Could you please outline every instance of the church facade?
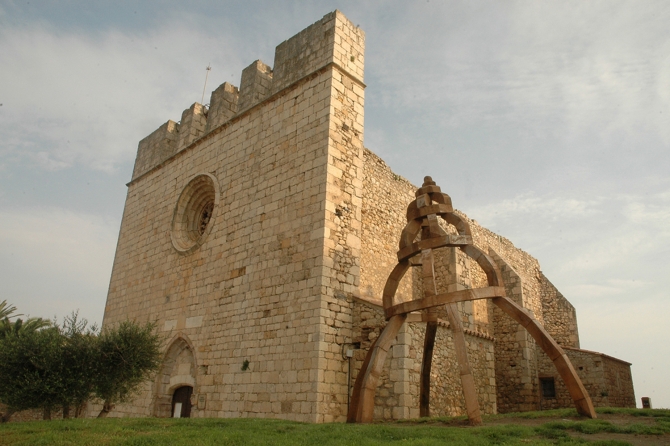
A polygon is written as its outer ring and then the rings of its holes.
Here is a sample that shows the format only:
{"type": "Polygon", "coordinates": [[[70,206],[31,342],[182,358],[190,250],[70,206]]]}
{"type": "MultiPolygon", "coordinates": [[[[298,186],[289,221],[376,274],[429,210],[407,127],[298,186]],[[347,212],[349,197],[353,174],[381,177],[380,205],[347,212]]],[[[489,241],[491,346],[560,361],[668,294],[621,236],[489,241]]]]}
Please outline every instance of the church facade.
{"type": "MultiPolygon", "coordinates": [[[[395,263],[399,236],[405,224],[405,210],[417,187],[395,173],[364,145],[364,32],[336,10],[278,46],[272,68],[258,60],[243,70],[239,88],[225,82],[213,92],[208,106],[195,103],[183,113],[179,123],[170,120],[140,142],[127,196],[102,327],[128,319],[155,321],[167,339],[162,369],[133,402],[117,406],[109,416],[273,417],[312,422],[345,421],[354,380],[368,349],[386,323],[380,304],[384,283],[395,263]]],[[[572,406],[570,398],[551,362],[522,328],[484,300],[459,304],[480,405],[484,414],[572,406]]],[[[507,296],[530,311],[567,353],[596,406],[635,406],[629,363],[600,353],[580,349],[575,309],[543,274],[537,260],[469,218],[474,243],[496,261],[504,279],[507,296]]],[[[375,417],[383,420],[419,417],[419,378],[425,326],[418,320],[405,325],[391,348],[376,396],[375,417]]],[[[463,415],[464,405],[449,324],[439,320],[432,372],[431,415],[463,415]]],[[[436,257],[437,289],[452,291],[478,286],[486,280],[480,268],[454,247],[436,257]]],[[[421,292],[420,276],[408,273],[398,288],[397,299],[411,300],[421,292]]]]}

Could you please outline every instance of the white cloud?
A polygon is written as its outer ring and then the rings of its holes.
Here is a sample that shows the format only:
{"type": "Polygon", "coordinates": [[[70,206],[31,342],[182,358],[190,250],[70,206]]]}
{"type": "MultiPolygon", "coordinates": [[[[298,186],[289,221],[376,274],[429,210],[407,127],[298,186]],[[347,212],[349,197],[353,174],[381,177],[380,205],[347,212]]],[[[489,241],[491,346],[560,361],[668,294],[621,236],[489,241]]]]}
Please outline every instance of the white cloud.
{"type": "Polygon", "coordinates": [[[396,27],[380,28],[382,45],[371,43],[377,53],[368,56],[368,73],[372,75],[370,104],[379,104],[393,124],[385,130],[394,136],[380,140],[379,133],[368,132],[367,144],[373,149],[386,142],[398,151],[420,144],[422,149],[432,149],[433,160],[448,167],[456,152],[468,153],[459,167],[481,165],[483,160],[508,169],[511,162],[516,162],[519,177],[531,169],[549,171],[547,162],[566,169],[585,169],[586,181],[595,182],[610,165],[640,170],[642,165],[650,168],[647,173],[668,162],[663,156],[670,141],[670,63],[666,57],[670,50],[670,11],[656,4],[608,3],[528,3],[491,5],[474,14],[476,7],[459,4],[439,5],[427,15],[424,7],[414,6],[405,11],[408,18],[396,27]],[[412,35],[420,28],[420,37],[412,35]]]}
{"type": "Polygon", "coordinates": [[[618,194],[584,199],[589,193],[574,194],[566,190],[544,194],[524,193],[498,204],[494,203],[469,209],[468,214],[485,226],[503,235],[538,259],[548,277],[574,304],[592,301],[603,303],[614,300],[625,300],[635,295],[637,299],[659,299],[665,295],[664,277],[668,274],[670,250],[670,200],[667,188],[655,194],[618,194]]]}
{"type": "Polygon", "coordinates": [[[595,198],[585,199],[580,196],[540,196],[532,192],[527,192],[510,199],[506,199],[499,203],[494,203],[474,209],[477,215],[477,220],[486,221],[493,225],[498,224],[502,220],[518,220],[521,215],[532,215],[537,219],[554,221],[559,219],[568,221],[577,218],[589,218],[603,211],[597,208],[602,199],[595,198]]]}
{"type": "Polygon", "coordinates": [[[59,170],[67,167],[71,164],[61,160],[57,160],[53,159],[49,153],[44,151],[33,153],[26,154],[40,167],[44,170],[51,171],[59,170]]]}
{"type": "Polygon", "coordinates": [[[571,296],[588,296],[589,299],[601,298],[605,299],[620,295],[624,295],[628,296],[632,294],[636,294],[641,288],[645,288],[654,284],[654,282],[644,281],[638,281],[630,279],[626,280],[608,279],[601,283],[583,283],[567,286],[561,290],[564,294],[571,296]]]}

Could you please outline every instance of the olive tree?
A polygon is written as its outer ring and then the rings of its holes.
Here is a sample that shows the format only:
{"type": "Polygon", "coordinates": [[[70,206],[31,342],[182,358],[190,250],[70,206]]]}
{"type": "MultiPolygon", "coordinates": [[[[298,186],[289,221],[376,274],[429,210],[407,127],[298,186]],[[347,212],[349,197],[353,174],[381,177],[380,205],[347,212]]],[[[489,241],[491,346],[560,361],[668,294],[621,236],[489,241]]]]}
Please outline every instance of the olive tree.
{"type": "Polygon", "coordinates": [[[88,327],[86,319],[79,319],[77,312],[73,312],[70,316],[66,317],[60,330],[63,341],[61,345],[61,350],[62,390],[60,402],[63,410],[63,418],[69,418],[71,406],[75,408],[75,416],[78,416],[81,410],[94,393],[96,376],[98,371],[99,347],[98,331],[96,326],[88,327]]]}
{"type": "Polygon", "coordinates": [[[95,395],[103,401],[103,407],[98,417],[106,417],[116,403],[127,401],[139,388],[160,366],[162,357],[161,350],[162,338],[157,334],[156,323],[148,323],[141,325],[131,321],[125,321],[112,329],[104,330],[98,338],[98,369],[95,387],[95,395]]]}
{"type": "Polygon", "coordinates": [[[86,319],[79,319],[76,311],[66,318],[61,326],[41,319],[8,320],[15,308],[3,301],[0,306],[0,401],[8,408],[1,421],[5,421],[16,411],[41,408],[45,419],[50,419],[52,410],[61,406],[65,418],[69,417],[70,408],[74,407],[77,415],[85,403],[94,396],[103,401],[103,408],[99,416],[106,416],[116,403],[127,401],[143,382],[157,370],[160,364],[162,338],[156,333],[156,323],[139,324],[129,320],[99,332],[95,326],[88,327],[86,319]]]}

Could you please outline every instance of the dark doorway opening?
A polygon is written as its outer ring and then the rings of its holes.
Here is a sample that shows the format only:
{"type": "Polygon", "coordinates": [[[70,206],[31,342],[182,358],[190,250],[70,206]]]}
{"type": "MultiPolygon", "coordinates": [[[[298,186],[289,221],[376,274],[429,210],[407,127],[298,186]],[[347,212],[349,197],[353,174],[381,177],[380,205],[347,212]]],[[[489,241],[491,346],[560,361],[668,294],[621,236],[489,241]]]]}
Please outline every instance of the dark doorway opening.
{"type": "Polygon", "coordinates": [[[189,418],[191,410],[191,396],[193,391],[193,387],[189,386],[183,386],[175,389],[172,400],[172,417],[177,418],[189,418]]]}
{"type": "Polygon", "coordinates": [[[556,398],[555,382],[553,377],[549,377],[545,378],[540,378],[540,382],[542,395],[543,398],[556,398]]]}

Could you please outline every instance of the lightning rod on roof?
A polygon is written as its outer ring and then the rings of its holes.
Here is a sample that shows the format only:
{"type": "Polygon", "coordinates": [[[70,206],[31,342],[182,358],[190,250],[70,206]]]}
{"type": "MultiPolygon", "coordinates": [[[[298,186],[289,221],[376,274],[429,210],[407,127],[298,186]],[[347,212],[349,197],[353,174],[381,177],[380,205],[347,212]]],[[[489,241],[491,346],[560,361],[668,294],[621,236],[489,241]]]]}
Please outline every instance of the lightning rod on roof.
{"type": "Polygon", "coordinates": [[[205,103],[204,102],[204,97],[209,71],[211,71],[211,64],[207,64],[209,65],[206,68],[206,76],[201,100],[201,104],[205,103]]]}

